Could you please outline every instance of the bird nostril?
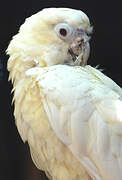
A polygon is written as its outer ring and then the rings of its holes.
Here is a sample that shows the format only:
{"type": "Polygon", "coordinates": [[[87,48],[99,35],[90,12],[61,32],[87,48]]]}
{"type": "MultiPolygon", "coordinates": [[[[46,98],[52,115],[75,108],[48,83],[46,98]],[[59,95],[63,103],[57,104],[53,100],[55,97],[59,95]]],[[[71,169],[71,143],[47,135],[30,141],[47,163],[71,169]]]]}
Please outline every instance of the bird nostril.
{"type": "Polygon", "coordinates": [[[80,46],[82,46],[84,43],[84,39],[80,40],[81,41],[77,44],[80,46]]]}
{"type": "Polygon", "coordinates": [[[84,39],[83,40],[82,38],[81,43],[84,43],[84,39]]]}
{"type": "Polygon", "coordinates": [[[84,38],[77,40],[77,46],[81,47],[81,45],[82,47],[85,42],[84,38]]]}

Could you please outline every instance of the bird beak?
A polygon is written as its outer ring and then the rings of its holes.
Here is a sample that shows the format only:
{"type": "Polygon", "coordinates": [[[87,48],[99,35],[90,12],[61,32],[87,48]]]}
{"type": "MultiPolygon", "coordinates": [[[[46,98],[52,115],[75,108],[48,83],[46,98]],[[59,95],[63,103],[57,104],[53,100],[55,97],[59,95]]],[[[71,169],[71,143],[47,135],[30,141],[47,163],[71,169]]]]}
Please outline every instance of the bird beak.
{"type": "Polygon", "coordinates": [[[88,57],[89,57],[90,50],[89,43],[89,39],[90,39],[86,33],[87,32],[80,30],[82,31],[78,30],[74,37],[72,42],[70,42],[68,53],[71,55],[72,59],[72,65],[82,65],[82,66],[86,65],[88,57]]]}

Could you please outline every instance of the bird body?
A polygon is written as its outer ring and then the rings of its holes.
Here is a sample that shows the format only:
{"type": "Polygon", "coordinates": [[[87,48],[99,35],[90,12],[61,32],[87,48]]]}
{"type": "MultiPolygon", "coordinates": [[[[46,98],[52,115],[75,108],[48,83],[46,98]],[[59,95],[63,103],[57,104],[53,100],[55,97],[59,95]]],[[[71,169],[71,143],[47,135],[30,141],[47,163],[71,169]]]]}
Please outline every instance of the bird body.
{"type": "Polygon", "coordinates": [[[118,180],[122,179],[122,163],[121,159],[122,155],[121,149],[122,143],[121,139],[122,135],[122,114],[121,110],[122,106],[122,89],[114,82],[97,69],[87,65],[85,65],[89,54],[89,41],[88,34],[91,30],[89,19],[83,12],[66,8],[54,8],[44,10],[28,19],[20,29],[20,32],[14,37],[9,46],[7,51],[10,56],[8,63],[8,70],[11,72],[9,77],[12,81],[14,86],[14,96],[13,100],[15,104],[15,108],[14,113],[18,130],[24,142],[28,142],[30,149],[32,158],[34,162],[39,169],[44,170],[49,178],[55,180],[118,180]]]}
{"type": "MultiPolygon", "coordinates": [[[[43,102],[45,95],[41,91],[40,84],[42,79],[38,80],[36,79],[40,78],[44,79],[43,75],[49,77],[53,72],[59,75],[55,72],[52,68],[50,72],[50,67],[44,69],[46,70],[40,69],[31,69],[36,72],[30,77],[30,72],[27,72],[26,78],[21,81],[17,85],[15,89],[14,97],[15,107],[15,114],[16,124],[23,141],[27,141],[29,144],[32,158],[38,168],[45,171],[48,177],[52,176],[54,180],[55,179],[78,179],[91,179],[82,166],[76,159],[64,143],[64,142],[60,141],[59,138],[63,140],[62,136],[65,136],[65,134],[58,138],[49,121],[43,102]],[[40,74],[34,74],[38,72],[40,74]],[[50,75],[48,73],[51,73],[50,75]],[[46,73],[47,70],[47,74],[46,73]]],[[[63,95],[63,89],[58,92],[55,88],[56,84],[55,78],[52,74],[52,81],[55,81],[55,87],[48,86],[49,82],[45,84],[47,87],[45,91],[53,92],[54,94],[57,92],[57,96],[60,94],[61,99],[53,95],[60,100],[64,98],[63,95]],[[62,96],[60,93],[62,91],[62,96]]],[[[64,77],[60,78],[61,77],[57,77],[58,83],[63,82],[64,77]]],[[[64,110],[66,115],[65,106],[68,106],[65,101],[62,107],[62,112],[64,108],[64,110]]],[[[65,81],[66,90],[70,91],[71,90],[66,88],[68,88],[68,81],[65,81]]],[[[68,112],[70,117],[71,112],[68,112]]],[[[69,106],[73,105],[69,103],[69,106]]],[[[53,100],[56,102],[56,99],[53,100]]],[[[58,89],[62,85],[59,86],[58,89]]],[[[66,97],[66,91],[65,95],[66,97]]],[[[70,68],[69,71],[70,73],[70,68]]],[[[69,97],[70,99],[70,94],[69,97]]],[[[68,122],[63,122],[66,123],[68,122]]]]}
{"type": "Polygon", "coordinates": [[[121,119],[117,119],[117,115],[115,109],[118,102],[118,105],[122,106],[121,102],[118,101],[122,94],[122,90],[113,81],[113,86],[109,87],[111,80],[96,69],[92,68],[91,66],[79,67],[80,66],[71,67],[64,65],[56,65],[51,67],[41,68],[35,68],[29,69],[26,73],[26,78],[19,82],[15,90],[14,98],[15,102],[15,113],[16,123],[20,134],[23,140],[28,142],[30,147],[32,157],[38,168],[43,170],[50,174],[55,178],[62,179],[90,179],[81,165],[85,163],[86,168],[92,177],[102,179],[102,173],[105,174],[105,180],[110,179],[112,180],[119,176],[122,177],[121,169],[117,157],[121,155],[119,151],[120,145],[118,141],[121,137],[117,135],[121,133],[121,129],[114,132],[112,125],[113,123],[117,126],[121,126],[121,119]],[[106,163],[106,158],[110,159],[110,169],[105,167],[106,163]],[[86,157],[92,163],[93,167],[85,160],[86,157]],[[113,139],[117,139],[118,140],[112,143],[113,139]],[[104,79],[107,79],[106,83],[104,83],[104,79]],[[117,147],[117,153],[115,150],[117,147]]]}

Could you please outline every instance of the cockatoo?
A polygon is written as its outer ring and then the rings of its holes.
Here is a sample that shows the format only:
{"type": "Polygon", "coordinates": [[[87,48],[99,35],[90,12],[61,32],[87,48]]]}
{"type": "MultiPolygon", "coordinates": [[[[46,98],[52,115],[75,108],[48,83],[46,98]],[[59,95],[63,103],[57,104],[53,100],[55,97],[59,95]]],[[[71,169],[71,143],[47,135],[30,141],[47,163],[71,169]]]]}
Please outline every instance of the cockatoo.
{"type": "Polygon", "coordinates": [[[89,19],[86,14],[81,11],[68,8],[47,8],[34,15],[27,19],[20,29],[18,34],[14,36],[8,47],[7,52],[10,57],[8,61],[8,69],[10,73],[9,77],[12,81],[13,85],[15,109],[14,113],[18,130],[23,141],[28,142],[32,158],[37,167],[45,172],[49,179],[56,180],[122,180],[122,104],[121,100],[122,96],[122,89],[114,82],[96,68],[86,65],[90,50],[89,41],[89,37],[92,31],[89,19]]]}

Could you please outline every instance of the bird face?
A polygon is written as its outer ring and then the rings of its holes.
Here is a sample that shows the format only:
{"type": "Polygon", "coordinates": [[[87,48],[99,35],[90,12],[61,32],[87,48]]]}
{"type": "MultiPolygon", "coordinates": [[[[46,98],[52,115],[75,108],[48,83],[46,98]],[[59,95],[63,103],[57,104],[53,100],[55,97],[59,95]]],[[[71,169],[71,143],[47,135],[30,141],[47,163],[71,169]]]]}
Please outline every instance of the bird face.
{"type": "Polygon", "coordinates": [[[71,55],[69,56],[71,57],[67,56],[67,59],[63,62],[70,65],[85,65],[89,56],[90,49],[89,42],[90,37],[89,36],[92,31],[92,28],[86,29],[83,24],[79,27],[73,27],[68,24],[64,23],[59,23],[61,24],[57,24],[55,28],[55,32],[57,33],[58,37],[67,43],[68,43],[67,51],[67,55],[71,55]]]}
{"type": "Polygon", "coordinates": [[[92,31],[89,20],[86,14],[81,11],[67,8],[47,8],[32,16],[26,19],[25,23],[21,26],[18,34],[14,36],[8,47],[7,52],[10,57],[8,63],[8,69],[11,73],[10,74],[10,79],[19,79],[23,76],[25,71],[33,67],[43,67],[50,66],[58,64],[79,65],[85,65],[87,61],[89,54],[90,50],[89,43],[89,35],[92,31]]]}

